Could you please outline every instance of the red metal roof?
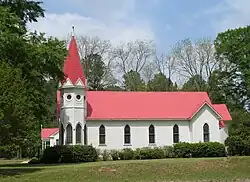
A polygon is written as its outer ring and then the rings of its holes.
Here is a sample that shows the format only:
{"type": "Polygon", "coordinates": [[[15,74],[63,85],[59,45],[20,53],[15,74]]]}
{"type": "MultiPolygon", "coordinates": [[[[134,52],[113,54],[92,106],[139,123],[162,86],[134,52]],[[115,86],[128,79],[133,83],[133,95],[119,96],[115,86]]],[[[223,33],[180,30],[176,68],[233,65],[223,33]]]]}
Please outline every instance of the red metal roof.
{"type": "Polygon", "coordinates": [[[222,117],[223,122],[224,121],[228,121],[232,120],[232,118],[226,105],[224,104],[213,104],[213,106],[216,110],[222,117]]]}
{"type": "Polygon", "coordinates": [[[65,61],[64,66],[64,70],[63,70],[65,75],[66,75],[65,79],[69,78],[72,83],[72,84],[76,84],[77,80],[80,78],[84,85],[85,83],[85,78],[83,70],[81,63],[79,54],[78,53],[77,44],[75,39],[73,35],[69,46],[68,53],[68,55],[65,61]]]}
{"type": "MultiPolygon", "coordinates": [[[[213,107],[209,98],[206,92],[123,92],[101,91],[87,91],[87,113],[88,111],[87,119],[105,119],[110,120],[121,119],[125,120],[130,119],[130,120],[143,119],[151,119],[149,120],[158,119],[190,119],[197,110],[205,103],[207,103],[213,107]]],[[[231,117],[230,114],[229,113],[221,113],[230,115],[223,116],[227,118],[231,117]]]]}
{"type": "Polygon", "coordinates": [[[46,139],[44,138],[48,138],[59,131],[59,128],[42,128],[41,137],[41,138],[46,139]]]}

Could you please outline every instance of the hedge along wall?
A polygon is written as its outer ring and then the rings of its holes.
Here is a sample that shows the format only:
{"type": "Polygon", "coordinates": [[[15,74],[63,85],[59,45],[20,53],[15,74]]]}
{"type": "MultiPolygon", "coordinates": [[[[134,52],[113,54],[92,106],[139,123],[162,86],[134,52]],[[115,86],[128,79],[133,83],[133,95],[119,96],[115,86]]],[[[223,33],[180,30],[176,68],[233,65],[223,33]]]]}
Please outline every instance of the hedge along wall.
{"type": "Polygon", "coordinates": [[[119,160],[141,159],[153,159],[172,158],[177,157],[181,158],[190,157],[222,157],[226,156],[226,152],[225,147],[223,144],[216,142],[208,142],[206,143],[181,143],[175,144],[172,148],[172,146],[159,147],[151,148],[143,148],[134,150],[130,149],[117,150],[105,151],[103,153],[103,160],[116,160],[121,159],[119,160]]]}
{"type": "Polygon", "coordinates": [[[179,143],[174,145],[174,152],[177,158],[178,157],[224,157],[226,156],[226,152],[224,144],[216,142],[207,142],[205,143],[179,143]]]}
{"type": "MultiPolygon", "coordinates": [[[[225,146],[223,144],[215,142],[208,142],[206,143],[181,143],[175,144],[172,148],[172,146],[159,147],[151,148],[147,147],[134,150],[128,148],[121,150],[113,150],[109,151],[105,150],[102,153],[102,160],[129,160],[133,159],[137,160],[150,159],[158,159],[178,157],[182,158],[185,157],[222,157],[226,156],[225,146]]],[[[98,157],[98,153],[96,149],[91,146],[76,145],[74,146],[58,146],[47,148],[44,152],[41,162],[46,163],[65,163],[86,162],[92,162],[97,161],[98,157]]]]}

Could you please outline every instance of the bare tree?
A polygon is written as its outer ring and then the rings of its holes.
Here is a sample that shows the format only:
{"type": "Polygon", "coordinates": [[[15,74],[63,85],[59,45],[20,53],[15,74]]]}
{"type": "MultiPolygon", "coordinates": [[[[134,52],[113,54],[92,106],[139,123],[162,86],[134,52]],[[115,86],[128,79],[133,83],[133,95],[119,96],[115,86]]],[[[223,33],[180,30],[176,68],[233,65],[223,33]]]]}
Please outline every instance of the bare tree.
{"type": "Polygon", "coordinates": [[[153,41],[147,41],[137,40],[137,41],[125,43],[123,42],[114,49],[113,54],[115,59],[116,67],[119,71],[120,73],[125,74],[129,72],[131,70],[135,71],[139,73],[144,73],[148,72],[146,70],[150,71],[149,69],[153,59],[155,52],[155,47],[153,41]]]}
{"type": "Polygon", "coordinates": [[[199,75],[203,80],[207,80],[210,76],[213,71],[218,68],[219,64],[219,62],[215,60],[214,51],[214,47],[212,42],[211,39],[203,38],[193,43],[190,39],[186,39],[181,41],[176,44],[173,50],[173,55],[177,63],[177,69],[180,74],[186,78],[190,78],[196,76],[194,75],[199,75]]]}
{"type": "Polygon", "coordinates": [[[171,78],[176,71],[177,64],[175,63],[177,63],[175,57],[173,56],[169,53],[162,53],[161,55],[156,57],[155,62],[156,67],[158,72],[162,73],[167,76],[167,78],[171,79],[171,78]]]}
{"type": "Polygon", "coordinates": [[[147,64],[142,71],[142,77],[145,81],[145,83],[148,83],[149,80],[153,79],[155,73],[157,69],[154,63],[152,63],[154,62],[147,64]]]}

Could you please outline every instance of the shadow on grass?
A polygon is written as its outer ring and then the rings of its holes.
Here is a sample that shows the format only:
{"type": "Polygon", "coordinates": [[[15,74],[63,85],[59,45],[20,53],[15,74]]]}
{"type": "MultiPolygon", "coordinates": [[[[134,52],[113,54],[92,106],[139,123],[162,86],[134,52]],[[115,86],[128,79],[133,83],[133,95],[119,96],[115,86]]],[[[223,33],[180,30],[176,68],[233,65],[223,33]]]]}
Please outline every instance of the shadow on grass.
{"type": "Polygon", "coordinates": [[[82,163],[58,163],[46,164],[42,163],[36,164],[30,164],[24,163],[26,164],[22,164],[18,163],[20,164],[0,164],[0,169],[3,168],[11,167],[12,168],[27,167],[41,167],[56,166],[60,166],[73,165],[84,164],[82,163]]]}
{"type": "MultiPolygon", "coordinates": [[[[23,174],[36,172],[45,169],[44,167],[53,166],[60,166],[71,165],[69,164],[63,164],[57,163],[59,164],[1,164],[0,167],[0,178],[3,177],[13,176],[17,175],[21,175],[23,174]]],[[[75,163],[74,165],[76,165],[75,163]]]]}
{"type": "Polygon", "coordinates": [[[42,168],[3,168],[1,169],[0,167],[0,178],[1,176],[4,177],[19,175],[29,173],[31,173],[42,170],[42,168]]]}

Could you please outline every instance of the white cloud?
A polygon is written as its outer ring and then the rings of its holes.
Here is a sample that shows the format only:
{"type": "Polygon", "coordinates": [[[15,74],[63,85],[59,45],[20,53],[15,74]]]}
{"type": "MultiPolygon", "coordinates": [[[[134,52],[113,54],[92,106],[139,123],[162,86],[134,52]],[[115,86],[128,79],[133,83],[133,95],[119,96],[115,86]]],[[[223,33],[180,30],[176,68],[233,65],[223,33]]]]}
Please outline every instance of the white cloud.
{"type": "Polygon", "coordinates": [[[218,4],[218,5],[211,9],[207,10],[204,14],[210,17],[212,17],[211,23],[215,31],[218,32],[224,31],[228,29],[242,27],[240,26],[245,26],[250,24],[250,1],[248,0],[224,0],[224,1],[218,4]]]}
{"type": "MultiPolygon", "coordinates": [[[[36,30],[40,32],[45,32],[47,35],[65,39],[72,31],[71,27],[74,25],[75,27],[75,34],[78,35],[99,36],[100,38],[105,39],[111,40],[111,42],[115,44],[121,41],[132,41],[138,39],[155,39],[155,36],[150,24],[147,20],[137,19],[135,15],[135,0],[108,0],[104,2],[103,0],[97,0],[93,1],[87,0],[74,0],[71,4],[71,10],[75,7],[84,7],[83,10],[88,16],[84,16],[80,14],[67,12],[61,14],[53,13],[47,13],[45,18],[39,19],[38,23],[33,23],[28,25],[30,30],[36,30]]],[[[64,0],[64,3],[68,4],[69,0],[64,0]]]]}

